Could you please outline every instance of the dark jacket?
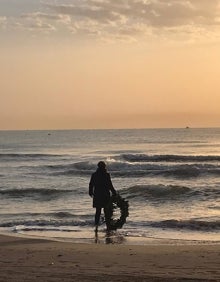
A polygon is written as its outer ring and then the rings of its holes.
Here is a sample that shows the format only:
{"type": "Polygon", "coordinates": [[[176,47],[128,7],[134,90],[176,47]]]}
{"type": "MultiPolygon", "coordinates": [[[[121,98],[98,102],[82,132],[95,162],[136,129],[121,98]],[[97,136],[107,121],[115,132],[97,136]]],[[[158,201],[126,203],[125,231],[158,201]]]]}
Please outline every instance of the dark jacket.
{"type": "Polygon", "coordinates": [[[93,198],[93,207],[98,207],[102,208],[106,206],[110,198],[110,190],[114,196],[116,192],[112,184],[110,174],[105,170],[98,168],[96,172],[92,174],[89,185],[89,195],[94,197],[93,198]]]}

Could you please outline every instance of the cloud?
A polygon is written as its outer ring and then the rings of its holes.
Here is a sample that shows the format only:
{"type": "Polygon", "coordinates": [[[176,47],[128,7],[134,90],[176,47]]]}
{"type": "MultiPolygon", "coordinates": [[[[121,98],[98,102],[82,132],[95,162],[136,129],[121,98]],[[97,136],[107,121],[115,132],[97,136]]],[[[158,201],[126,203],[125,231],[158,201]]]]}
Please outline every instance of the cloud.
{"type": "MultiPolygon", "coordinates": [[[[41,9],[21,15],[20,20],[20,25],[32,30],[62,31],[66,30],[77,36],[87,36],[102,39],[106,37],[132,41],[136,41],[142,37],[151,37],[160,36],[164,37],[180,33],[184,36],[202,36],[212,32],[215,34],[218,30],[220,22],[220,0],[119,0],[115,1],[109,0],[77,0],[73,1],[63,0],[57,0],[57,1],[42,3],[41,9]]],[[[53,0],[44,0],[48,2],[53,0]]],[[[0,26],[2,25],[0,19],[0,26]]]]}
{"type": "Polygon", "coordinates": [[[31,30],[49,31],[53,31],[57,29],[52,25],[48,23],[46,23],[40,20],[36,20],[31,22],[30,23],[27,27],[31,30]]]}
{"type": "Polygon", "coordinates": [[[32,12],[34,13],[30,13],[21,15],[22,18],[31,19],[37,18],[38,19],[54,20],[56,20],[60,19],[60,15],[54,14],[50,14],[39,12],[32,12]]]}
{"type": "Polygon", "coordinates": [[[48,22],[42,20],[41,17],[35,17],[23,16],[21,17],[26,19],[22,21],[20,21],[14,22],[14,23],[10,25],[15,29],[20,30],[25,30],[33,32],[44,32],[48,33],[56,30],[56,27],[48,22]]]}
{"type": "Polygon", "coordinates": [[[220,20],[220,0],[131,0],[119,0],[115,1],[107,0],[85,0],[75,2],[75,4],[45,4],[48,9],[57,15],[63,15],[71,17],[71,21],[69,21],[70,29],[74,30],[74,33],[92,34],[101,36],[106,35],[118,37],[128,37],[132,36],[134,39],[140,36],[152,35],[152,30],[154,30],[154,34],[159,34],[172,30],[176,30],[189,35],[191,30],[195,32],[199,31],[201,34],[201,29],[204,33],[209,29],[215,26],[219,26],[220,20]]]}
{"type": "Polygon", "coordinates": [[[67,5],[64,4],[60,5],[47,4],[47,7],[60,14],[66,14],[74,17],[94,20],[100,23],[108,23],[114,21],[120,21],[121,18],[127,19],[127,21],[133,22],[131,21],[141,22],[154,27],[177,26],[191,23],[198,24],[216,24],[216,17],[220,16],[219,7],[219,0],[144,0],[119,0],[115,1],[107,0],[103,1],[93,0],[88,1],[84,0],[75,4],[67,5]]]}
{"type": "Polygon", "coordinates": [[[93,6],[85,5],[87,6],[65,5],[60,5],[52,6],[54,5],[49,5],[47,6],[54,10],[60,14],[67,14],[75,17],[82,18],[86,18],[94,20],[105,23],[112,21],[118,20],[120,16],[116,13],[115,12],[101,6],[97,7],[98,6],[93,6]]]}
{"type": "Polygon", "coordinates": [[[6,26],[7,22],[7,18],[5,17],[0,17],[0,28],[3,27],[4,28],[6,26]]]}

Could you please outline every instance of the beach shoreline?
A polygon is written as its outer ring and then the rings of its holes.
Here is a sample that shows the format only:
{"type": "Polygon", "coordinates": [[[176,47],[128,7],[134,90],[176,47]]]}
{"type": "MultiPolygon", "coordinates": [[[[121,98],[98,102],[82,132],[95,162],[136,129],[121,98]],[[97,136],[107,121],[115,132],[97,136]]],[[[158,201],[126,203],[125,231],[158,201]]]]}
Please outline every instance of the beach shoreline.
{"type": "Polygon", "coordinates": [[[112,244],[94,244],[64,242],[45,239],[0,235],[0,282],[17,281],[84,281],[144,281],[220,281],[220,244],[148,244],[144,245],[112,244]]]}

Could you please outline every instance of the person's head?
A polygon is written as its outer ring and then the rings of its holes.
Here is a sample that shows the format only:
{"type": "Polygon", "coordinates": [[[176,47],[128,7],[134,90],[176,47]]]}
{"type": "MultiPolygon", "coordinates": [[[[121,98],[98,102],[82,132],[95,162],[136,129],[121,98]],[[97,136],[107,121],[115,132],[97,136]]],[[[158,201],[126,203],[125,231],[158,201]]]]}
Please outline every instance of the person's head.
{"type": "Polygon", "coordinates": [[[99,161],[97,165],[100,170],[105,171],[106,171],[106,165],[104,161],[99,161]]]}

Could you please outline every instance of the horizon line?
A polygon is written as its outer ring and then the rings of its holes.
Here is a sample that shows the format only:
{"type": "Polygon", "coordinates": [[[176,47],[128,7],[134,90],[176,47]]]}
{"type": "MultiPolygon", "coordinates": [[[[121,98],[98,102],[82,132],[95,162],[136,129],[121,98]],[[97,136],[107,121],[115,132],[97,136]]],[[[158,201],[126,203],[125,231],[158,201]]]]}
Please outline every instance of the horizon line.
{"type": "Polygon", "coordinates": [[[220,127],[216,126],[205,127],[201,126],[194,127],[186,126],[184,127],[140,127],[122,128],[68,128],[60,129],[62,128],[52,129],[13,129],[0,129],[0,131],[75,131],[81,131],[86,130],[84,131],[94,130],[98,130],[102,131],[107,130],[138,130],[155,129],[162,130],[162,129],[166,130],[167,129],[219,129],[220,127]]]}

